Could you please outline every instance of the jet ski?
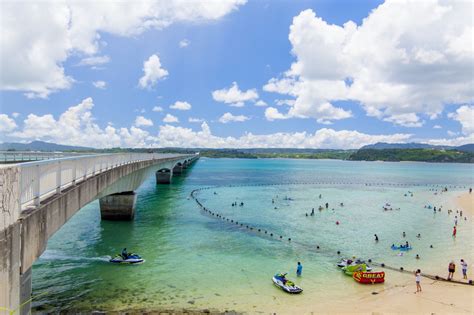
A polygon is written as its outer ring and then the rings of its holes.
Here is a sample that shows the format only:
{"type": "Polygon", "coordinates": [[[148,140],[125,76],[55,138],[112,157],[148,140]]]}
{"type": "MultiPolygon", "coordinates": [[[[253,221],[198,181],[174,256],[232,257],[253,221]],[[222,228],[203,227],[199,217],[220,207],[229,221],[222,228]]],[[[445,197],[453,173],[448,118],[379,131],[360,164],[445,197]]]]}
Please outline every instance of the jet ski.
{"type": "Polygon", "coordinates": [[[341,268],[349,266],[353,266],[361,264],[366,264],[366,271],[370,271],[373,269],[368,265],[367,265],[365,261],[358,259],[357,259],[354,261],[350,259],[343,259],[336,265],[341,268]]]}
{"type": "Polygon", "coordinates": [[[347,275],[352,276],[354,272],[366,272],[367,270],[366,264],[357,264],[355,265],[351,265],[341,268],[343,272],[347,275]]]}
{"type": "Polygon", "coordinates": [[[124,258],[121,254],[118,254],[114,257],[109,260],[109,262],[119,264],[139,264],[144,262],[145,260],[140,257],[139,255],[133,253],[128,255],[124,258]]]}
{"type": "Polygon", "coordinates": [[[293,282],[287,279],[286,278],[286,273],[284,274],[279,273],[272,277],[273,282],[276,286],[280,288],[284,291],[288,293],[297,294],[302,292],[304,290],[297,286],[293,283],[293,282]]]}

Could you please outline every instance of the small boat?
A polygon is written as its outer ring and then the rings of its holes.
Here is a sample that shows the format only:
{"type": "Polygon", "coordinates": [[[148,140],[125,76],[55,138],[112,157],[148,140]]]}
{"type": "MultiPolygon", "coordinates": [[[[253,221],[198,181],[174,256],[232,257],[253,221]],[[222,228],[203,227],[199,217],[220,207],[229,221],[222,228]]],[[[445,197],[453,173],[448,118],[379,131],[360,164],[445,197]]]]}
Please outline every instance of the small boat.
{"type": "Polygon", "coordinates": [[[297,294],[302,292],[304,290],[297,286],[293,283],[293,282],[287,279],[286,278],[286,273],[284,274],[279,273],[272,277],[273,282],[276,286],[280,288],[284,291],[288,293],[297,294]]]}
{"type": "Polygon", "coordinates": [[[392,245],[391,248],[393,250],[408,251],[412,249],[412,247],[410,246],[406,247],[408,246],[398,246],[392,245]]]}
{"type": "Polygon", "coordinates": [[[109,262],[117,264],[139,264],[144,262],[145,260],[140,257],[139,255],[133,253],[126,256],[128,257],[124,258],[122,255],[118,254],[114,257],[109,260],[109,262]]]}
{"type": "Polygon", "coordinates": [[[362,264],[366,264],[366,269],[367,271],[371,271],[372,269],[372,267],[371,267],[365,263],[365,261],[358,259],[357,259],[354,261],[350,259],[343,259],[336,265],[341,268],[344,267],[346,267],[352,265],[352,266],[362,264]]]}
{"type": "Polygon", "coordinates": [[[359,283],[366,284],[370,284],[383,283],[384,281],[385,276],[385,272],[381,271],[383,272],[354,272],[352,276],[355,281],[359,283]]]}

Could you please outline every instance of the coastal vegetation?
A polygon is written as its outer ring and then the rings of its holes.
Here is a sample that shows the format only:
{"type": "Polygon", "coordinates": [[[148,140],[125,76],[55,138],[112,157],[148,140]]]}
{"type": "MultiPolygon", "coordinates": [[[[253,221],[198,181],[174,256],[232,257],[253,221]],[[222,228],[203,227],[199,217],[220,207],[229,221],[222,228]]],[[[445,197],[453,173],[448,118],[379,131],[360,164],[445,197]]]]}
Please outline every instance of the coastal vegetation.
{"type": "Polygon", "coordinates": [[[455,150],[418,149],[361,149],[351,154],[348,159],[355,161],[412,161],[435,162],[446,162],[469,163],[474,163],[474,154],[470,152],[466,152],[455,150]]]}
{"type": "Polygon", "coordinates": [[[365,146],[357,150],[329,149],[271,148],[224,148],[220,149],[200,148],[119,148],[97,149],[84,147],[68,146],[39,141],[34,141],[28,144],[8,143],[0,144],[0,150],[13,151],[32,151],[97,153],[121,153],[126,152],[173,153],[192,154],[199,152],[202,157],[217,158],[232,158],[255,159],[277,158],[300,159],[331,159],[361,161],[389,161],[393,162],[404,161],[474,163],[474,144],[469,144],[457,147],[451,146],[439,146],[417,143],[381,143],[365,146]]]}

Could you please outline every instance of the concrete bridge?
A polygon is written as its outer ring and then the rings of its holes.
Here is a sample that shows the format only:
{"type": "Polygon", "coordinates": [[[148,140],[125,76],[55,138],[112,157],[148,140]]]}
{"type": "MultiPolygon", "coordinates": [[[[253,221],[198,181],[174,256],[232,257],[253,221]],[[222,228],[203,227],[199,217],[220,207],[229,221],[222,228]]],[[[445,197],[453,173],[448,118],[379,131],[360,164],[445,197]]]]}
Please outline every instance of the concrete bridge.
{"type": "Polygon", "coordinates": [[[3,307],[26,315],[31,311],[28,301],[20,310],[19,306],[31,298],[31,267],[36,260],[45,250],[48,239],[66,223],[74,214],[91,201],[99,199],[101,218],[105,220],[130,220],[134,218],[136,197],[134,191],[150,176],[155,175],[157,184],[170,184],[173,176],[181,174],[198,159],[200,155],[137,153],[122,153],[78,156],[16,164],[0,165],[0,315],[3,307]]]}

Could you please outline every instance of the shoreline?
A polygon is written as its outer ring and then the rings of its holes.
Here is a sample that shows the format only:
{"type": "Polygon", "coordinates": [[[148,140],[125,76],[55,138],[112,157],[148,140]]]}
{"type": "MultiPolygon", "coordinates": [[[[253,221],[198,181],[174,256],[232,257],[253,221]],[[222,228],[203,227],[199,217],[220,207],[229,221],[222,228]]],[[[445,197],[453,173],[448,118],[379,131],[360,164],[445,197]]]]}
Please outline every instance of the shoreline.
{"type": "MultiPolygon", "coordinates": [[[[208,298],[200,305],[185,307],[173,306],[142,308],[138,305],[129,309],[125,308],[111,308],[103,312],[113,314],[221,314],[341,314],[391,314],[395,313],[406,314],[434,313],[439,314],[446,314],[461,313],[472,314],[474,310],[474,305],[470,297],[474,295],[474,286],[463,285],[445,281],[422,278],[422,293],[415,294],[415,280],[414,275],[396,271],[384,270],[390,273],[385,284],[381,285],[366,286],[343,280],[338,292],[322,293],[323,281],[304,292],[301,297],[296,297],[275,293],[274,300],[265,302],[257,299],[250,304],[243,300],[234,305],[231,310],[227,310],[223,304],[208,298]],[[345,286],[356,286],[358,291],[350,295],[344,295],[345,286]],[[253,309],[252,304],[258,305],[253,309]]],[[[473,209],[473,195],[465,191],[450,192],[440,197],[444,209],[462,209],[466,216],[472,219],[473,209]]],[[[99,309],[78,309],[64,310],[67,315],[78,312],[85,313],[102,313],[99,309]]],[[[465,257],[470,265],[468,275],[472,278],[474,256],[468,252],[465,257]]],[[[446,277],[445,270],[444,265],[434,265],[434,272],[438,271],[441,276],[446,277]]],[[[457,266],[455,280],[460,279],[459,266],[457,266]]],[[[35,313],[49,312],[49,310],[34,309],[35,313]]],[[[451,220],[453,215],[447,218],[451,220]]]]}

